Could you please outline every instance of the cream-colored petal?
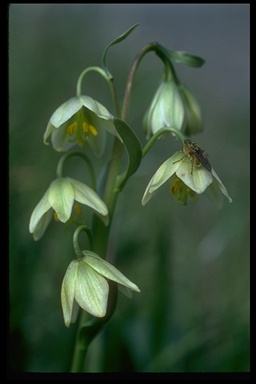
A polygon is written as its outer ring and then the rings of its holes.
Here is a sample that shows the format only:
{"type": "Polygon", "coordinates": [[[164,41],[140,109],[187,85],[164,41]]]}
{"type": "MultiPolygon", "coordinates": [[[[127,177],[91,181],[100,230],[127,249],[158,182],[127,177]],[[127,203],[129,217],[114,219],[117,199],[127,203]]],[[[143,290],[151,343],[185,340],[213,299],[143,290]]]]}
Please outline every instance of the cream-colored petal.
{"type": "Polygon", "coordinates": [[[127,278],[116,268],[105,260],[103,259],[93,252],[89,251],[82,251],[86,258],[83,258],[83,261],[89,265],[96,271],[101,275],[126,287],[134,291],[139,292],[140,292],[139,287],[138,289],[137,285],[132,282],[127,278]]]}
{"type": "Polygon", "coordinates": [[[165,183],[176,171],[181,165],[183,161],[184,155],[182,151],[178,151],[163,163],[158,169],[152,178],[150,182],[149,192],[151,193],[165,183]]]}
{"type": "Polygon", "coordinates": [[[177,170],[181,165],[183,161],[184,155],[182,151],[178,151],[163,163],[158,169],[149,182],[142,199],[142,205],[145,205],[153,195],[155,191],[167,181],[177,170]]]}
{"type": "Polygon", "coordinates": [[[64,123],[63,125],[58,128],[54,128],[54,129],[51,136],[52,145],[55,150],[59,152],[68,151],[68,150],[78,144],[77,143],[76,141],[73,142],[69,141],[70,137],[71,136],[67,135],[67,129],[68,123],[64,123]]]}
{"type": "Polygon", "coordinates": [[[109,286],[105,278],[97,273],[96,271],[87,264],[80,260],[79,265],[77,278],[75,290],[75,299],[81,308],[92,315],[98,317],[104,317],[106,313],[109,289],[109,286]]]}
{"type": "Polygon", "coordinates": [[[210,186],[209,186],[205,192],[206,196],[215,204],[218,209],[220,209],[223,205],[223,195],[216,180],[214,179],[210,186]]]}
{"type": "Polygon", "coordinates": [[[131,299],[133,295],[132,296],[132,291],[128,288],[126,286],[122,285],[119,284],[118,286],[118,290],[122,292],[127,298],[131,299]]]}
{"type": "Polygon", "coordinates": [[[181,130],[183,124],[184,116],[184,109],[183,102],[178,90],[177,86],[174,81],[163,81],[160,85],[156,92],[152,102],[144,120],[144,124],[146,124],[146,129],[151,130],[152,134],[154,134],[161,129],[165,127],[171,127],[177,130],[181,130]]]}
{"type": "Polygon", "coordinates": [[[97,194],[97,193],[88,186],[85,184],[79,181],[75,180],[71,178],[66,178],[69,180],[73,187],[74,193],[74,199],[79,202],[92,208],[99,213],[104,216],[108,215],[108,210],[106,205],[97,194]]]}
{"type": "Polygon", "coordinates": [[[177,171],[176,170],[176,175],[188,186],[194,191],[199,194],[203,193],[206,189],[212,182],[213,178],[210,172],[206,170],[203,166],[197,167],[199,166],[194,165],[192,171],[192,162],[186,157],[185,157],[181,165],[177,171]]]}
{"type": "Polygon", "coordinates": [[[29,232],[32,233],[35,231],[37,226],[44,215],[51,207],[51,205],[49,201],[49,187],[48,189],[45,193],[42,198],[36,206],[33,211],[30,219],[29,226],[29,232]]]}
{"type": "Polygon", "coordinates": [[[62,104],[53,114],[50,119],[50,124],[52,124],[55,128],[59,128],[60,126],[66,122],[76,113],[81,109],[82,105],[81,100],[77,97],[73,97],[67,101],[62,104]]]}
{"type": "Polygon", "coordinates": [[[73,204],[74,200],[74,191],[71,183],[68,178],[58,178],[51,183],[49,194],[49,201],[52,207],[55,211],[57,215],[59,220],[64,223],[70,218],[73,204]]]}
{"type": "Polygon", "coordinates": [[[114,118],[113,117],[107,109],[100,103],[88,96],[82,95],[79,97],[81,104],[86,108],[93,112],[99,117],[106,120],[110,119],[114,118]]]}
{"type": "Polygon", "coordinates": [[[73,260],[69,265],[66,272],[62,283],[61,290],[61,302],[63,313],[64,321],[66,326],[69,327],[72,320],[73,307],[74,303],[75,291],[77,276],[78,267],[79,263],[78,260],[73,260]]]}
{"type": "Polygon", "coordinates": [[[49,143],[47,141],[48,138],[52,133],[55,128],[54,127],[50,122],[50,120],[47,126],[46,130],[43,136],[43,138],[44,144],[48,145],[49,143]]]}
{"type": "Polygon", "coordinates": [[[222,193],[227,197],[230,203],[232,202],[232,200],[228,193],[228,192],[226,188],[223,184],[214,170],[214,169],[211,170],[212,174],[216,180],[222,193]]]}
{"type": "Polygon", "coordinates": [[[50,209],[43,215],[37,224],[33,232],[33,239],[36,241],[38,241],[43,235],[51,220],[52,220],[53,215],[53,211],[54,210],[50,209]]]}

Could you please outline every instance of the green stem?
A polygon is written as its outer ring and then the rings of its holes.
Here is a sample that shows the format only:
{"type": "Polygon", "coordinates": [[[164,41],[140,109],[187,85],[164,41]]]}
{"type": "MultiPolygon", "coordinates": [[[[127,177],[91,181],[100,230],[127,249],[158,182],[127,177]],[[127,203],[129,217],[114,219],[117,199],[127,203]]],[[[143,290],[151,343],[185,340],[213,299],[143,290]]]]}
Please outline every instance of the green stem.
{"type": "Polygon", "coordinates": [[[111,74],[106,72],[105,70],[99,67],[88,67],[81,73],[78,79],[77,83],[77,87],[76,94],[77,92],[77,97],[81,96],[82,92],[82,82],[84,77],[89,73],[94,71],[97,72],[108,82],[110,89],[113,101],[114,101],[114,106],[117,116],[121,115],[120,114],[120,107],[118,101],[117,94],[114,85],[114,80],[111,74]]]}
{"type": "Polygon", "coordinates": [[[113,101],[114,103],[114,107],[116,112],[116,116],[120,116],[121,112],[120,106],[119,103],[117,96],[117,94],[114,84],[114,78],[110,78],[108,83],[109,83],[110,88],[112,96],[113,101]]]}
{"type": "Polygon", "coordinates": [[[128,119],[129,105],[130,107],[131,91],[133,82],[136,71],[140,62],[141,61],[145,54],[152,50],[153,48],[154,43],[146,46],[138,53],[131,67],[130,71],[128,75],[125,92],[124,96],[123,107],[123,112],[122,117],[124,121],[127,121],[128,119]]]}
{"type": "MultiPolygon", "coordinates": [[[[169,58],[168,52],[162,46],[156,42],[152,42],[154,43],[149,44],[142,48],[140,52],[137,55],[133,63],[128,76],[124,97],[122,119],[127,122],[128,120],[128,113],[130,104],[131,94],[131,90],[135,74],[138,67],[142,59],[145,55],[151,51],[155,51],[155,52],[165,64],[165,68],[169,68],[169,73],[171,72],[175,81],[178,82],[178,79],[175,72],[171,62],[169,58]]],[[[165,76],[168,71],[165,70],[165,76]]]]}
{"type": "Polygon", "coordinates": [[[71,368],[71,372],[84,372],[85,358],[89,346],[91,342],[96,336],[100,331],[102,327],[106,324],[113,314],[116,306],[118,293],[117,286],[116,282],[109,281],[109,292],[108,305],[107,312],[104,318],[94,318],[92,319],[90,315],[83,311],[81,314],[79,325],[76,337],[75,346],[71,368]]]}
{"type": "MultiPolygon", "coordinates": [[[[109,224],[107,227],[98,216],[94,215],[92,229],[94,244],[94,251],[105,259],[110,229],[116,203],[117,197],[119,191],[115,188],[117,176],[119,173],[123,152],[123,146],[119,139],[115,137],[111,161],[109,166],[104,195],[103,197],[108,207],[109,213],[109,224]]],[[[106,317],[99,319],[94,319],[92,323],[86,325],[86,321],[89,315],[82,311],[80,322],[78,328],[75,345],[72,365],[71,370],[73,372],[82,372],[84,369],[84,365],[85,359],[90,342],[91,342],[104,325],[110,318],[114,312],[117,299],[117,284],[110,281],[109,284],[109,288],[108,307],[106,317]]],[[[115,93],[114,88],[113,91],[115,93]]]]}
{"type": "Polygon", "coordinates": [[[106,252],[108,241],[109,234],[111,227],[112,220],[116,204],[116,202],[119,191],[116,187],[116,183],[117,177],[119,173],[123,152],[123,146],[119,139],[116,138],[114,143],[112,155],[111,162],[109,166],[108,172],[103,199],[108,207],[109,215],[109,225],[105,226],[102,221],[98,216],[94,215],[93,225],[92,229],[95,241],[94,240],[95,252],[105,259],[106,256],[106,252]]]}
{"type": "Polygon", "coordinates": [[[181,140],[182,144],[185,138],[185,137],[181,132],[176,130],[176,129],[169,127],[170,128],[165,127],[156,132],[147,143],[143,149],[142,152],[142,157],[144,157],[148,152],[154,144],[158,138],[162,135],[166,133],[173,133],[181,140]]]}
{"type": "Polygon", "coordinates": [[[73,245],[75,253],[78,259],[82,257],[83,257],[83,255],[80,248],[78,240],[78,237],[81,231],[84,231],[87,235],[89,243],[89,249],[93,251],[94,249],[93,238],[91,230],[85,225],[82,225],[77,228],[76,229],[73,236],[73,245]]]}
{"type": "Polygon", "coordinates": [[[96,189],[96,181],[93,167],[91,162],[87,156],[83,153],[78,151],[75,151],[67,153],[61,157],[57,166],[57,170],[56,171],[57,177],[63,177],[63,170],[65,162],[71,157],[78,156],[76,157],[81,157],[86,163],[90,176],[91,181],[91,185],[93,189],[96,189]]]}
{"type": "Polygon", "coordinates": [[[91,67],[89,67],[84,70],[80,75],[77,82],[77,89],[76,91],[77,97],[80,97],[82,92],[81,91],[82,85],[82,81],[85,75],[86,75],[90,72],[92,72],[94,71],[99,73],[103,78],[109,82],[109,77],[103,69],[99,67],[95,66],[91,67]]]}
{"type": "Polygon", "coordinates": [[[83,372],[84,370],[85,357],[88,349],[89,343],[85,341],[87,340],[81,338],[81,330],[86,322],[87,322],[89,318],[89,314],[86,312],[82,311],[78,327],[78,331],[77,331],[73,356],[71,367],[71,371],[72,373],[77,372],[83,372]]]}

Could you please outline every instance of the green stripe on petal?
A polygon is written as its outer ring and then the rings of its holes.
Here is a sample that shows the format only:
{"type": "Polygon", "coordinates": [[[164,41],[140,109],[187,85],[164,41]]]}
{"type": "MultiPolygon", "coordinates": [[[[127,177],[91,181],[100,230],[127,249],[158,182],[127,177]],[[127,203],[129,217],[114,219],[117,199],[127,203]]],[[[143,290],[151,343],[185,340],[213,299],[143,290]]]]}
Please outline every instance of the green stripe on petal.
{"type": "Polygon", "coordinates": [[[89,251],[85,251],[81,252],[86,256],[82,260],[89,265],[96,271],[103,276],[124,286],[134,291],[139,292],[140,292],[139,287],[138,289],[137,285],[132,282],[127,278],[116,268],[105,260],[103,259],[93,252],[89,251]]]}
{"type": "Polygon", "coordinates": [[[71,182],[66,178],[58,178],[52,182],[50,186],[49,197],[49,201],[52,207],[57,214],[59,220],[64,223],[70,218],[71,213],[74,200],[74,191],[71,182]]]}
{"type": "Polygon", "coordinates": [[[75,290],[75,299],[81,308],[89,313],[94,316],[99,317],[104,317],[106,313],[107,308],[107,304],[109,289],[108,283],[104,277],[100,275],[92,268],[81,260],[80,259],[77,278],[75,290]]]}

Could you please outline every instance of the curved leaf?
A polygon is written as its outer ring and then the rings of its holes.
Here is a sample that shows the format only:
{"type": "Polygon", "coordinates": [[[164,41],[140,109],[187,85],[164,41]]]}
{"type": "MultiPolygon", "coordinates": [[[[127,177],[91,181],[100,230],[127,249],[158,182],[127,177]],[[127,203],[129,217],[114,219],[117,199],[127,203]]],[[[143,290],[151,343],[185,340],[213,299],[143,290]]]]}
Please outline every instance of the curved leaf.
{"type": "Polygon", "coordinates": [[[140,143],[137,137],[129,126],[122,120],[118,118],[113,118],[113,122],[117,131],[121,137],[126,148],[128,156],[128,165],[127,169],[123,174],[119,176],[118,187],[121,189],[128,178],[134,173],[135,173],[139,166],[142,158],[142,151],[140,143]]]}
{"type": "Polygon", "coordinates": [[[103,53],[103,59],[102,57],[103,67],[108,74],[109,72],[107,68],[106,61],[106,57],[108,49],[112,46],[116,44],[117,44],[125,39],[139,24],[137,23],[131,27],[125,32],[114,40],[109,44],[108,45],[105,49],[103,53]]]}
{"type": "Polygon", "coordinates": [[[169,55],[172,60],[177,63],[181,63],[187,65],[191,67],[200,67],[204,64],[205,60],[197,56],[190,54],[187,53],[183,51],[176,51],[168,50],[169,55]]]}

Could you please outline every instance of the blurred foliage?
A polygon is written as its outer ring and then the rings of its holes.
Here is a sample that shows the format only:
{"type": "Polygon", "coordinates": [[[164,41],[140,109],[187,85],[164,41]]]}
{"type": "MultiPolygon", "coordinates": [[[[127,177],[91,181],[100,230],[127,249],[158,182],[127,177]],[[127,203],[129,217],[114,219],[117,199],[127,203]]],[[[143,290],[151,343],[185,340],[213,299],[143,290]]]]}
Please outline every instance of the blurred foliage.
{"type": "MultiPolygon", "coordinates": [[[[76,324],[66,329],[63,322],[60,301],[60,285],[66,269],[73,256],[72,233],[59,224],[51,224],[40,242],[34,242],[28,232],[28,225],[31,212],[54,177],[59,154],[43,144],[42,137],[50,116],[61,103],[74,95],[77,78],[84,68],[91,65],[100,65],[101,53],[109,42],[136,22],[141,24],[126,41],[110,49],[109,63],[121,97],[128,69],[138,51],[144,44],[156,40],[172,49],[185,50],[203,57],[207,64],[201,69],[178,67],[178,74],[195,93],[201,103],[205,122],[205,132],[194,139],[210,154],[210,161],[231,195],[234,203],[225,202],[222,209],[218,210],[203,196],[200,201],[185,208],[174,203],[167,190],[162,190],[143,208],[140,203],[146,184],[161,162],[178,149],[175,142],[159,140],[152,153],[145,158],[138,173],[132,177],[119,199],[110,239],[108,259],[141,288],[141,292],[130,300],[120,294],[116,313],[90,346],[87,367],[90,372],[245,372],[250,370],[249,359],[249,6],[245,4],[230,5],[188,4],[177,5],[87,4],[11,4],[9,11],[9,214],[10,232],[9,278],[10,322],[10,365],[15,371],[36,372],[65,372],[69,371],[76,329],[76,324]]],[[[160,80],[162,64],[153,56],[142,64],[136,76],[132,102],[130,123],[142,141],[141,123],[143,115],[160,80]]],[[[95,74],[85,81],[85,92],[112,109],[107,87],[95,74]]],[[[66,170],[74,177],[82,171],[82,164],[66,170]]]]}

